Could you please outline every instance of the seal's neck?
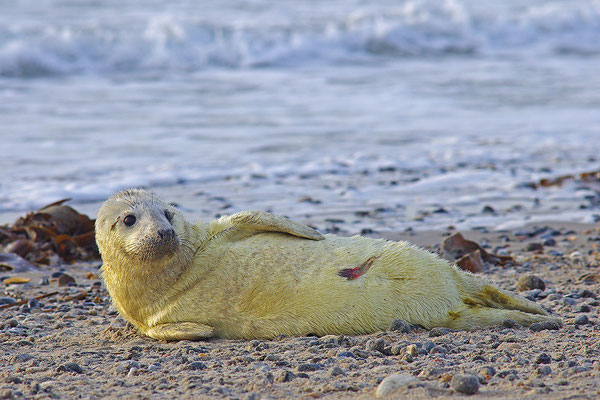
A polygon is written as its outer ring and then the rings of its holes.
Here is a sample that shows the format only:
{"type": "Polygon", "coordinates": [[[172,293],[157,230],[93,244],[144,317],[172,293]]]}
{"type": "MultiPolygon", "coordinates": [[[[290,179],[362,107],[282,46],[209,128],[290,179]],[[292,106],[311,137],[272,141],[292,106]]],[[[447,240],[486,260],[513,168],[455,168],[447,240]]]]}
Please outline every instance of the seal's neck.
{"type": "Polygon", "coordinates": [[[192,267],[195,255],[207,234],[201,225],[196,226],[184,221],[177,233],[180,242],[178,251],[171,257],[157,260],[149,260],[127,259],[118,254],[103,254],[103,263],[102,272],[105,283],[116,307],[124,317],[138,327],[144,326],[149,317],[162,308],[163,304],[168,301],[165,295],[174,284],[192,267]]]}

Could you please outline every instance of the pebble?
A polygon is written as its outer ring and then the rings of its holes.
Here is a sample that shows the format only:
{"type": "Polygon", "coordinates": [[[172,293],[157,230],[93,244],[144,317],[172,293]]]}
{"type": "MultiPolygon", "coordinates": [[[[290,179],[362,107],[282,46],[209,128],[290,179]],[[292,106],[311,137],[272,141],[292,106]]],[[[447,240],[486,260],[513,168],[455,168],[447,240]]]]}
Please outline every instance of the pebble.
{"type": "Polygon", "coordinates": [[[299,365],[298,364],[297,371],[300,372],[311,372],[316,371],[322,369],[322,365],[317,363],[304,363],[299,365]]]}
{"type": "Polygon", "coordinates": [[[275,381],[280,382],[287,382],[291,381],[296,378],[295,374],[288,370],[284,370],[279,372],[277,376],[275,377],[275,381]]]}
{"type": "Polygon", "coordinates": [[[531,324],[530,326],[530,330],[537,332],[544,330],[559,330],[561,325],[557,322],[553,321],[543,321],[545,322],[540,322],[531,324]]]}
{"type": "Polygon", "coordinates": [[[366,349],[372,351],[376,351],[382,353],[384,353],[386,345],[386,343],[384,339],[380,338],[381,339],[377,339],[369,340],[366,344],[366,349]]]}
{"type": "Polygon", "coordinates": [[[506,328],[513,328],[518,324],[512,319],[507,319],[503,321],[502,326],[506,328]]]}
{"type": "Polygon", "coordinates": [[[27,304],[30,309],[37,308],[41,308],[41,304],[40,303],[37,299],[33,298],[29,300],[27,304]]]}
{"type": "Polygon", "coordinates": [[[13,298],[9,297],[0,297],[0,305],[13,304],[17,302],[17,300],[13,298]]]}
{"type": "Polygon", "coordinates": [[[401,319],[394,319],[387,330],[392,331],[398,331],[402,333],[409,333],[413,330],[412,329],[411,325],[407,322],[401,319]]]}
{"type": "Polygon", "coordinates": [[[75,279],[71,276],[67,274],[63,273],[58,277],[58,286],[62,287],[63,286],[70,286],[76,283],[75,279]]]}
{"type": "Polygon", "coordinates": [[[329,372],[329,375],[332,377],[345,374],[344,373],[344,370],[338,366],[334,366],[329,372]]]}
{"type": "Polygon", "coordinates": [[[526,251],[536,251],[543,250],[543,246],[541,243],[535,242],[531,242],[533,243],[529,243],[526,248],[526,251]]]}
{"type": "Polygon", "coordinates": [[[405,350],[406,354],[408,354],[414,357],[415,356],[419,354],[419,350],[415,344],[410,344],[412,345],[408,345],[405,350]]]}
{"type": "Polygon", "coordinates": [[[73,362],[69,362],[67,363],[62,365],[57,368],[57,372],[70,372],[79,373],[77,374],[84,373],[82,369],[77,363],[73,362]]]}
{"type": "Polygon", "coordinates": [[[587,316],[585,315],[580,315],[582,316],[578,316],[574,321],[574,323],[577,327],[577,325],[584,325],[589,323],[589,320],[587,316]]]}
{"type": "Polygon", "coordinates": [[[434,327],[428,332],[429,337],[436,337],[443,336],[451,332],[452,332],[452,330],[448,328],[438,327],[434,327]]]}
{"type": "Polygon", "coordinates": [[[470,374],[458,374],[453,376],[450,382],[451,387],[458,392],[470,395],[477,393],[479,386],[479,380],[476,375],[470,374]]]}
{"type": "Polygon", "coordinates": [[[536,357],[535,362],[537,364],[549,364],[551,361],[551,359],[549,355],[545,353],[541,353],[536,357]]]}
{"type": "Polygon", "coordinates": [[[540,289],[541,291],[545,290],[546,286],[543,280],[537,276],[532,274],[528,274],[520,277],[518,281],[518,290],[523,291],[535,289],[540,289]]]}
{"type": "Polygon", "coordinates": [[[13,363],[16,362],[26,362],[35,358],[35,357],[29,354],[23,353],[25,354],[19,354],[12,357],[11,360],[13,363]]]}
{"type": "Polygon", "coordinates": [[[546,365],[541,365],[537,370],[537,374],[540,376],[546,376],[551,374],[552,370],[550,366],[546,365]]]}
{"type": "Polygon", "coordinates": [[[421,381],[410,374],[395,374],[387,377],[381,381],[377,388],[376,393],[376,397],[385,397],[396,391],[411,386],[421,381]]]}
{"type": "Polygon", "coordinates": [[[207,365],[202,362],[197,361],[189,364],[185,367],[185,369],[190,370],[203,370],[207,369],[207,365]]]}

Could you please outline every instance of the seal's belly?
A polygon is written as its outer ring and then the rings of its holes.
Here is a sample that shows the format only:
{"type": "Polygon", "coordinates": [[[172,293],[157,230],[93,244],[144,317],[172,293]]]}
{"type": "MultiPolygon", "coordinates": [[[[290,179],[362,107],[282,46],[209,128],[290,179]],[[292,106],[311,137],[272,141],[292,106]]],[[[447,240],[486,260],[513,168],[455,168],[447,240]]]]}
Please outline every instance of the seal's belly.
{"type": "MultiPolygon", "coordinates": [[[[356,237],[351,238],[328,235],[325,240],[315,241],[295,238],[287,235],[269,233],[257,235],[234,243],[221,256],[218,268],[221,273],[227,271],[228,280],[227,297],[231,314],[240,317],[235,323],[244,325],[249,336],[268,336],[279,330],[297,334],[336,332],[352,334],[382,329],[393,319],[401,317],[403,305],[399,302],[400,295],[414,292],[413,296],[418,297],[418,285],[414,285],[415,280],[428,279],[435,282],[436,277],[422,277],[427,273],[417,264],[410,262],[411,257],[402,253],[418,250],[410,246],[371,239],[356,237]]],[[[418,249],[419,257],[434,262],[436,258],[418,249]]],[[[213,321],[213,325],[219,327],[219,321],[213,321]]],[[[444,284],[444,277],[440,279],[440,284],[444,284]]]]}

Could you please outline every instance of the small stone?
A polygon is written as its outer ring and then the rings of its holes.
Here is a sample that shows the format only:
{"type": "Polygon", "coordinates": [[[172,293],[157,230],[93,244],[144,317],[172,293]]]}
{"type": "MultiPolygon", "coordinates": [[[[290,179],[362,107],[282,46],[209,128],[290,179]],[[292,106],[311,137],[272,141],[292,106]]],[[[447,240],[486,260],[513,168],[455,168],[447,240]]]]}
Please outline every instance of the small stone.
{"type": "Polygon", "coordinates": [[[13,318],[14,319],[10,319],[5,322],[4,325],[9,328],[13,328],[18,326],[19,325],[17,320],[13,318]]]}
{"type": "Polygon", "coordinates": [[[431,352],[432,349],[435,348],[435,343],[431,342],[432,341],[429,341],[425,342],[423,347],[425,351],[429,352],[427,353],[431,352]]]}
{"type": "Polygon", "coordinates": [[[380,339],[369,340],[366,344],[366,349],[372,351],[376,351],[382,353],[384,353],[386,345],[386,343],[384,339],[380,338],[380,339]]]}
{"type": "Polygon", "coordinates": [[[578,316],[574,321],[574,323],[577,327],[577,325],[584,325],[589,323],[589,319],[588,319],[587,315],[580,315],[582,316],[578,316]]]}
{"type": "Polygon", "coordinates": [[[397,344],[391,346],[390,351],[392,355],[400,355],[404,353],[404,346],[397,344]]]}
{"type": "Polygon", "coordinates": [[[311,372],[319,370],[322,368],[321,364],[313,363],[306,363],[298,365],[297,370],[297,371],[302,372],[311,372]]]}
{"type": "Polygon", "coordinates": [[[545,290],[546,286],[542,279],[532,274],[527,274],[529,275],[524,275],[519,278],[518,283],[518,290],[523,291],[535,289],[545,290]]]}
{"type": "Polygon", "coordinates": [[[451,332],[452,332],[452,330],[448,328],[439,327],[435,327],[431,329],[428,334],[429,337],[437,337],[446,335],[451,332]]]}
{"type": "Polygon", "coordinates": [[[545,353],[541,353],[536,357],[535,362],[537,364],[549,364],[551,361],[551,359],[549,355],[545,353]]]}
{"type": "Polygon", "coordinates": [[[58,277],[58,286],[71,286],[71,285],[76,283],[75,279],[71,276],[67,274],[63,273],[58,277]]]}
{"type": "Polygon", "coordinates": [[[396,374],[386,377],[378,386],[376,392],[376,397],[384,397],[390,394],[403,388],[407,388],[421,381],[411,375],[407,374],[396,374]]]}
{"type": "Polygon", "coordinates": [[[552,371],[550,366],[546,365],[541,365],[536,371],[539,376],[545,376],[550,375],[552,371]]]}
{"type": "Polygon", "coordinates": [[[50,284],[50,282],[48,278],[46,277],[44,277],[39,281],[39,285],[42,286],[46,286],[50,284]]]}
{"type": "Polygon", "coordinates": [[[489,376],[493,376],[497,373],[496,372],[495,368],[491,366],[487,366],[487,367],[482,368],[480,372],[479,373],[484,376],[489,375],[489,376]]]}
{"type": "Polygon", "coordinates": [[[543,321],[545,322],[540,322],[531,324],[529,329],[535,332],[536,332],[544,330],[558,330],[560,329],[560,325],[558,322],[554,321],[543,321]]]}
{"type": "Polygon", "coordinates": [[[476,375],[468,374],[458,374],[453,376],[450,382],[451,387],[458,392],[470,395],[477,393],[479,386],[479,380],[476,375]]]}
{"type": "Polygon", "coordinates": [[[556,240],[552,238],[548,238],[550,239],[546,239],[543,243],[543,246],[555,246],[556,244],[556,240]]]}
{"type": "Polygon", "coordinates": [[[513,328],[518,324],[512,319],[507,319],[503,321],[502,326],[506,328],[513,328]]]}
{"type": "Polygon", "coordinates": [[[13,304],[17,302],[17,300],[13,298],[9,297],[0,297],[0,305],[13,304]]]}
{"type": "Polygon", "coordinates": [[[190,370],[203,370],[207,369],[207,365],[202,362],[197,361],[195,362],[191,362],[191,363],[187,365],[185,369],[190,370]]]}
{"type": "Polygon", "coordinates": [[[37,299],[33,298],[29,300],[27,304],[30,309],[37,308],[37,309],[41,308],[41,305],[37,299]]]}
{"type": "Polygon", "coordinates": [[[334,366],[329,372],[329,375],[332,377],[345,374],[344,373],[344,370],[338,366],[334,366]]]}
{"type": "Polygon", "coordinates": [[[390,325],[391,326],[387,329],[390,331],[398,331],[401,333],[409,333],[413,330],[412,329],[411,325],[407,322],[401,319],[394,319],[390,325]]]}
{"type": "Polygon", "coordinates": [[[526,248],[526,251],[536,251],[543,250],[543,246],[541,243],[533,242],[531,243],[529,243],[526,248]]]}
{"type": "Polygon", "coordinates": [[[67,363],[62,365],[57,368],[57,372],[72,372],[77,373],[79,374],[83,372],[82,368],[76,363],[74,362],[69,362],[67,363]]]}
{"type": "Polygon", "coordinates": [[[31,360],[35,358],[35,357],[29,354],[19,354],[12,357],[11,360],[13,363],[18,362],[26,362],[31,360]]]}
{"type": "Polygon", "coordinates": [[[405,350],[406,354],[408,354],[414,357],[415,355],[416,357],[419,353],[419,350],[415,344],[410,344],[412,345],[408,345],[405,350]]]}
{"type": "Polygon", "coordinates": [[[291,381],[296,378],[295,374],[288,370],[284,370],[279,372],[275,379],[275,381],[280,382],[287,382],[291,381]]]}
{"type": "Polygon", "coordinates": [[[584,312],[582,313],[590,312],[591,310],[590,306],[586,304],[584,304],[580,306],[579,312],[584,312]]]}

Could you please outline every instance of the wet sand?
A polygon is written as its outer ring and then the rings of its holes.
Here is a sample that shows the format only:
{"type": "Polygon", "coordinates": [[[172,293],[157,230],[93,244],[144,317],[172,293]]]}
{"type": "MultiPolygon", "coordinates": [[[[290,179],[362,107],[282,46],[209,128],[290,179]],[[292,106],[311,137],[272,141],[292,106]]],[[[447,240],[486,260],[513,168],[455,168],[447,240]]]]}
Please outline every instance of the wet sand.
{"type": "MultiPolygon", "coordinates": [[[[516,290],[519,277],[532,273],[544,280],[546,288],[521,292],[563,319],[563,326],[559,330],[543,329],[538,331],[511,325],[471,332],[448,331],[444,329],[379,332],[364,336],[283,337],[272,340],[222,340],[163,342],[141,336],[118,316],[98,275],[99,262],[64,266],[64,273],[74,278],[74,284],[59,278],[56,267],[29,273],[0,272],[2,279],[16,276],[32,278],[28,284],[2,284],[2,302],[28,300],[27,304],[0,309],[0,398],[35,399],[81,398],[86,399],[115,398],[131,399],[214,398],[247,399],[306,398],[373,398],[378,394],[386,398],[460,398],[470,391],[478,391],[471,397],[486,399],[521,398],[541,399],[600,398],[600,226],[552,222],[501,232],[481,230],[462,232],[467,239],[474,240],[493,253],[513,256],[517,265],[490,266],[479,274],[497,282],[503,289],[516,290]],[[33,297],[55,293],[36,301],[33,297]]],[[[437,251],[443,238],[454,231],[441,232],[380,232],[369,236],[408,241],[437,251]]]]}

